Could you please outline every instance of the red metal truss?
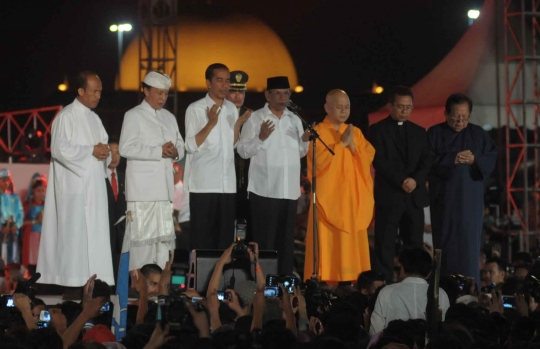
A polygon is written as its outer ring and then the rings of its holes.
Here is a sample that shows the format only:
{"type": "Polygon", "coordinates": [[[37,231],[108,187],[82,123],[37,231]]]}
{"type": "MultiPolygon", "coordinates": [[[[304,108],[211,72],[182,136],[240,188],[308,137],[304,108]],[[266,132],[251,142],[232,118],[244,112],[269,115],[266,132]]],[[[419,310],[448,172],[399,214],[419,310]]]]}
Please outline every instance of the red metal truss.
{"type": "Polygon", "coordinates": [[[530,251],[529,240],[530,235],[536,234],[538,239],[538,207],[540,190],[538,149],[539,149],[538,127],[540,95],[538,76],[538,66],[540,59],[538,40],[540,33],[540,0],[505,0],[504,13],[504,41],[505,75],[506,133],[506,175],[507,213],[509,217],[517,218],[521,227],[520,249],[530,251]],[[517,139],[511,139],[510,128],[517,130],[517,139]],[[532,168],[534,172],[534,180],[530,181],[529,174],[532,168]]]}
{"type": "Polygon", "coordinates": [[[61,106],[52,106],[50,107],[38,108],[19,111],[6,112],[0,113],[0,147],[11,157],[17,150],[23,137],[32,130],[41,131],[44,138],[45,148],[46,152],[50,152],[50,146],[51,128],[53,120],[63,107],[61,106]]]}

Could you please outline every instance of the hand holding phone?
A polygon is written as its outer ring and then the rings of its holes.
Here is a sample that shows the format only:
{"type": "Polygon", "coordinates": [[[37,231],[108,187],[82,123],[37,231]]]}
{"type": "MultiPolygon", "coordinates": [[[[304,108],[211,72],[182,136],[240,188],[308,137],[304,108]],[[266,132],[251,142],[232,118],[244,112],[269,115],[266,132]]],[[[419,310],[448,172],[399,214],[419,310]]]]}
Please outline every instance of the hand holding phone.
{"type": "Polygon", "coordinates": [[[100,312],[109,312],[110,310],[110,302],[105,302],[101,308],[100,307],[100,312]]]}

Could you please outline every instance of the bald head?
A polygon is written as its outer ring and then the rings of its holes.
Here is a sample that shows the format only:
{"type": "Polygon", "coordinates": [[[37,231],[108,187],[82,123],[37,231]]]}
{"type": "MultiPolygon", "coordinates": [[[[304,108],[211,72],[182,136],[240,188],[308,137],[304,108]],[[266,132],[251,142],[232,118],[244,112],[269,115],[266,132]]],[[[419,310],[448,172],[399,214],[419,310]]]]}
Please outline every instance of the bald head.
{"type": "Polygon", "coordinates": [[[346,92],[342,90],[338,89],[334,89],[327,93],[326,97],[325,110],[328,116],[330,123],[337,127],[341,126],[350,116],[350,101],[348,96],[346,92]]]}

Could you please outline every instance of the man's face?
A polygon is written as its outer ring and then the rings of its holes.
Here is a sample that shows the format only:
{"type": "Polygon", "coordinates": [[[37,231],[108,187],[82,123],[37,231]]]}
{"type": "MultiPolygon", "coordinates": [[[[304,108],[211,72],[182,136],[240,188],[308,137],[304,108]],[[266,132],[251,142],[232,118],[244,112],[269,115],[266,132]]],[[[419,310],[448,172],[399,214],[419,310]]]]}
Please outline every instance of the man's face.
{"type": "Polygon", "coordinates": [[[504,282],[505,271],[500,271],[497,263],[492,262],[485,265],[485,269],[488,273],[490,275],[491,281],[492,283],[496,285],[504,282]]]}
{"type": "Polygon", "coordinates": [[[169,91],[168,89],[161,89],[154,87],[146,88],[143,89],[145,96],[145,101],[155,110],[159,110],[163,108],[166,102],[168,97],[169,91]]]}
{"type": "Polygon", "coordinates": [[[348,96],[344,94],[339,94],[332,97],[325,105],[325,110],[328,116],[329,120],[332,124],[341,124],[345,122],[349,118],[350,114],[350,102],[348,96]]]}
{"type": "Polygon", "coordinates": [[[270,108],[274,110],[281,111],[285,110],[288,102],[291,95],[290,89],[274,89],[265,92],[265,96],[270,108]]]}
{"type": "Polygon", "coordinates": [[[119,151],[119,145],[116,143],[109,143],[109,147],[111,151],[111,162],[108,167],[109,167],[109,169],[113,170],[118,166],[121,157],[119,151]]]}
{"type": "Polygon", "coordinates": [[[529,271],[525,268],[521,267],[517,268],[516,268],[514,272],[514,275],[517,279],[522,280],[527,276],[528,272],[529,271]]]}
{"type": "Polygon", "coordinates": [[[229,91],[227,94],[226,99],[230,101],[235,104],[236,107],[239,108],[244,104],[245,96],[245,91],[229,91]]]}
{"type": "Polygon", "coordinates": [[[87,85],[85,89],[79,88],[78,91],[78,95],[79,95],[78,99],[82,104],[91,109],[97,108],[101,96],[102,90],[102,85],[101,81],[98,76],[93,75],[87,76],[87,85]]]}
{"type": "Polygon", "coordinates": [[[403,96],[397,95],[395,98],[393,105],[389,103],[388,105],[390,109],[390,114],[393,119],[402,122],[407,121],[413,108],[413,99],[409,96],[403,96]]]}
{"type": "Polygon", "coordinates": [[[469,107],[468,103],[458,104],[454,105],[450,114],[445,113],[446,119],[449,126],[457,132],[459,132],[467,127],[469,121],[470,113],[469,107]]]}
{"type": "Polygon", "coordinates": [[[159,289],[158,287],[160,280],[161,275],[157,273],[152,272],[151,271],[146,279],[148,292],[148,296],[153,296],[158,294],[159,289]]]}
{"type": "Polygon", "coordinates": [[[229,91],[230,85],[230,75],[229,70],[225,69],[214,69],[213,76],[211,80],[206,80],[207,87],[209,91],[209,95],[214,99],[223,100],[227,95],[229,91]]]}
{"type": "Polygon", "coordinates": [[[362,289],[362,293],[367,296],[369,297],[373,295],[379,287],[383,286],[385,284],[384,281],[375,280],[371,285],[366,288],[362,289]]]}

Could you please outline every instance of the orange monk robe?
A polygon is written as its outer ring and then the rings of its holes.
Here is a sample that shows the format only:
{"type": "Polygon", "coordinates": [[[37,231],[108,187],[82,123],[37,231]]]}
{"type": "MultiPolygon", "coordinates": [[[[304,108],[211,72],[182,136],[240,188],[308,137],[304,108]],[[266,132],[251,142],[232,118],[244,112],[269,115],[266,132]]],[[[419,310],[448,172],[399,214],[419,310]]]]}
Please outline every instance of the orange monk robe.
{"type": "MultiPolygon", "coordinates": [[[[320,136],[335,153],[333,157],[320,142],[317,146],[317,185],[316,189],[318,228],[318,263],[319,281],[355,281],[360,273],[371,269],[367,229],[372,218],[374,205],[373,190],[373,181],[370,171],[370,166],[374,157],[375,149],[365,138],[360,130],[355,127],[354,132],[355,153],[351,151],[350,147],[345,147],[341,141],[341,136],[345,131],[348,125],[342,124],[338,133],[327,118],[315,127],[320,136]]],[[[306,241],[306,250],[304,278],[308,279],[313,274],[313,204],[310,208],[306,241]]],[[[312,146],[310,145],[307,157],[309,179],[312,179],[312,146]]]]}

